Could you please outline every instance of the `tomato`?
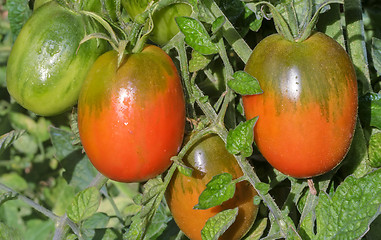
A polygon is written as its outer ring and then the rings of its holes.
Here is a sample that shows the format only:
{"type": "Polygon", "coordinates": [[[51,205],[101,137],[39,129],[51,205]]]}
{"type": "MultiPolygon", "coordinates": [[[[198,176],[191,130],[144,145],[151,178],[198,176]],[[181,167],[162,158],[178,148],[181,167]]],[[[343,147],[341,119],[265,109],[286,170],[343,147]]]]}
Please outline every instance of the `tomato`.
{"type": "Polygon", "coordinates": [[[106,50],[106,42],[93,39],[79,46],[80,41],[88,34],[96,30],[96,25],[90,25],[89,19],[73,11],[67,9],[61,6],[54,1],[51,1],[39,7],[32,15],[23,27],[12,48],[8,62],[6,75],[8,91],[15,100],[25,108],[43,116],[50,116],[59,114],[69,109],[76,104],[82,84],[89,70],[96,58],[106,50]]]}
{"type": "Polygon", "coordinates": [[[262,154],[271,165],[283,173],[296,178],[306,178],[320,175],[329,171],[340,163],[349,149],[354,132],[357,115],[357,83],[354,68],[345,50],[334,40],[322,33],[316,32],[303,42],[291,42],[284,39],[281,35],[275,34],[267,37],[258,44],[253,51],[244,70],[258,79],[264,93],[259,95],[243,96],[243,104],[247,120],[259,115],[254,131],[255,142],[262,154]]]}
{"type": "MultiPolygon", "coordinates": [[[[164,45],[180,31],[175,20],[176,17],[181,16],[188,16],[192,13],[192,9],[190,5],[183,3],[176,3],[168,6],[154,13],[152,19],[153,17],[154,28],[150,34],[150,40],[159,45],[164,45]]],[[[122,0],[122,6],[130,16],[134,19],[138,15],[144,11],[147,7],[151,0],[122,0]]]]}
{"type": "Polygon", "coordinates": [[[175,66],[169,56],[162,50],[155,46],[151,45],[145,47],[142,52],[125,56],[119,68],[117,64],[117,51],[109,51],[98,58],[89,72],[80,94],[78,105],[78,125],[80,136],[84,149],[92,163],[102,174],[111,179],[123,182],[133,182],[142,181],[152,178],[166,170],[171,163],[170,157],[176,155],[182,143],[185,124],[185,101],[179,76],[175,66]]]}
{"type": "Polygon", "coordinates": [[[190,239],[194,240],[201,239],[201,231],[207,220],[211,217],[224,210],[238,207],[238,214],[235,221],[220,238],[230,240],[239,239],[246,234],[251,227],[256,217],[258,208],[253,201],[253,197],[258,194],[251,185],[246,181],[241,182],[236,185],[236,191],[234,197],[218,206],[204,210],[192,209],[198,202],[199,196],[213,176],[223,173],[231,173],[234,179],[242,176],[243,174],[234,156],[227,151],[224,143],[218,135],[206,135],[192,147],[183,159],[184,163],[193,169],[193,174],[189,177],[177,172],[173,176],[165,194],[166,199],[174,219],[178,226],[190,239]]]}

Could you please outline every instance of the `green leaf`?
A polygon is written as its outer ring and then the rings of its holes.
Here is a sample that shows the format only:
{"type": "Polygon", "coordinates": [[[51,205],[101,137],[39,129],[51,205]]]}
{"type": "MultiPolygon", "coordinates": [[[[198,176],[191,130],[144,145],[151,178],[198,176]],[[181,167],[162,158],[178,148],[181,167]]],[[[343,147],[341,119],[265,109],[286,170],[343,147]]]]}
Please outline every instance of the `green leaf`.
{"type": "Polygon", "coordinates": [[[371,136],[369,143],[369,157],[370,165],[375,168],[377,168],[381,167],[381,132],[377,132],[371,136]]]}
{"type": "Polygon", "coordinates": [[[262,25],[263,17],[259,17],[261,18],[257,18],[252,22],[251,22],[249,26],[251,31],[257,32],[260,28],[262,25]]]}
{"type": "Polygon", "coordinates": [[[376,38],[372,38],[372,45],[371,52],[373,61],[373,65],[376,70],[379,76],[380,74],[381,76],[381,39],[376,38]]]}
{"type": "Polygon", "coordinates": [[[53,212],[54,213],[59,216],[63,215],[66,211],[66,210],[73,200],[75,196],[75,192],[74,187],[69,185],[63,177],[60,177],[56,178],[56,183],[55,185],[48,188],[44,188],[43,190],[46,201],[49,205],[53,212]]]}
{"type": "Polygon", "coordinates": [[[367,143],[364,134],[364,132],[360,124],[357,120],[356,127],[351,145],[349,150],[343,161],[341,166],[340,171],[347,175],[353,174],[356,177],[361,177],[373,170],[369,165],[367,143]]]}
{"type": "Polygon", "coordinates": [[[226,21],[224,16],[219,16],[221,17],[216,18],[212,24],[212,33],[214,34],[221,29],[226,21]]]}
{"type": "Polygon", "coordinates": [[[84,221],[82,227],[86,229],[100,229],[107,228],[107,224],[109,223],[110,218],[107,214],[100,212],[98,212],[96,213],[84,221]]]}
{"type": "Polygon", "coordinates": [[[368,93],[360,97],[359,102],[359,114],[361,121],[364,126],[368,126],[377,127],[375,128],[381,129],[381,94],[373,93],[368,93]]]}
{"type": "Polygon", "coordinates": [[[254,137],[254,134],[253,129],[258,117],[255,117],[245,122],[241,122],[235,129],[229,131],[227,139],[227,150],[232,154],[236,154],[234,155],[240,154],[244,157],[248,157],[252,154],[253,148],[252,150],[252,145],[254,137]]]}
{"type": "Polygon", "coordinates": [[[265,218],[255,221],[253,228],[252,226],[253,231],[250,231],[245,240],[259,240],[263,234],[267,227],[267,223],[268,219],[266,218],[265,218]]]}
{"type": "Polygon", "coordinates": [[[81,153],[81,149],[73,152],[62,160],[61,159],[61,163],[65,170],[63,174],[64,177],[69,184],[74,187],[76,193],[77,192],[83,190],[89,185],[98,172],[95,168],[90,161],[87,156],[81,153]]]}
{"type": "Polygon", "coordinates": [[[123,239],[130,240],[137,240],[143,239],[151,220],[154,216],[159,206],[164,195],[165,189],[162,179],[158,176],[157,178],[151,179],[144,185],[143,190],[143,195],[141,201],[140,201],[143,205],[140,211],[136,215],[132,217],[132,222],[127,232],[123,235],[123,239]]]}
{"type": "Polygon", "coordinates": [[[228,173],[223,173],[213,177],[207,184],[205,189],[200,195],[198,204],[194,206],[194,209],[207,209],[216,206],[220,205],[224,202],[230,199],[234,196],[235,190],[235,182],[232,181],[232,175],[228,173]]]}
{"type": "Polygon", "coordinates": [[[357,178],[350,176],[338,187],[332,198],[324,192],[320,193],[318,204],[316,208],[317,230],[317,239],[359,239],[369,230],[369,226],[376,216],[380,215],[381,199],[381,189],[379,185],[381,181],[381,170],[377,170],[361,178],[357,178]]]}
{"type": "Polygon", "coordinates": [[[0,239],[4,239],[4,240],[8,239],[17,240],[21,240],[22,238],[18,231],[15,230],[15,229],[8,226],[0,221],[0,239]]]}
{"type": "Polygon", "coordinates": [[[56,152],[55,156],[56,156],[58,160],[62,160],[74,151],[78,149],[78,147],[74,146],[72,142],[74,138],[74,134],[72,132],[58,128],[52,127],[49,128],[50,136],[51,140],[56,152]]]}
{"type": "Polygon", "coordinates": [[[27,0],[6,0],[6,4],[8,11],[8,17],[13,35],[15,39],[19,33],[22,27],[28,19],[32,13],[32,12],[29,7],[29,1],[27,0]]]}
{"type": "Polygon", "coordinates": [[[212,56],[208,55],[203,55],[197,51],[192,51],[192,57],[189,62],[189,71],[192,72],[196,72],[202,70],[211,62],[212,58],[212,56]]]}
{"type": "Polygon", "coordinates": [[[260,182],[259,182],[255,184],[255,189],[259,191],[260,193],[264,195],[268,193],[270,189],[270,185],[266,183],[260,182]]]}
{"type": "Polygon", "coordinates": [[[13,189],[18,192],[21,192],[27,190],[28,186],[28,184],[26,180],[18,174],[14,172],[10,173],[5,173],[1,175],[0,182],[9,187],[13,189]]]}
{"type": "Polygon", "coordinates": [[[209,55],[218,53],[217,45],[212,42],[211,38],[201,22],[196,19],[189,17],[177,17],[176,20],[180,30],[185,36],[185,42],[191,47],[195,50],[204,55],[209,55]]]}
{"type": "Polygon", "coordinates": [[[172,161],[174,161],[177,166],[177,168],[181,174],[186,175],[184,176],[190,177],[192,175],[193,171],[193,169],[187,166],[181,161],[176,157],[174,157],[173,156],[172,161]]]}
{"type": "Polygon", "coordinates": [[[0,156],[4,151],[4,150],[11,146],[25,131],[23,130],[13,130],[9,132],[0,136],[0,156]]]}
{"type": "Polygon", "coordinates": [[[232,225],[235,220],[235,219],[238,214],[238,208],[234,208],[236,209],[230,209],[220,212],[214,216],[209,219],[208,220],[203,228],[201,232],[202,240],[216,240],[232,225]]]}
{"type": "Polygon", "coordinates": [[[233,74],[233,76],[234,80],[229,80],[228,82],[228,86],[237,93],[241,95],[251,95],[264,93],[260,86],[258,80],[249,74],[243,71],[238,71],[233,74]]]}
{"type": "Polygon", "coordinates": [[[24,233],[24,239],[33,240],[49,239],[53,234],[54,232],[55,226],[53,221],[43,221],[39,219],[32,219],[27,222],[27,229],[24,233]]]}
{"type": "Polygon", "coordinates": [[[29,134],[25,134],[21,136],[14,142],[13,146],[16,149],[21,153],[27,154],[34,155],[38,152],[38,145],[35,138],[33,137],[29,134]]]}
{"type": "Polygon", "coordinates": [[[170,213],[163,203],[161,203],[158,209],[152,219],[149,225],[145,235],[144,238],[146,240],[152,240],[156,239],[163,233],[167,226],[169,222],[172,218],[170,213]]]}
{"type": "Polygon", "coordinates": [[[11,192],[8,192],[0,194],[0,206],[7,201],[16,199],[18,195],[19,194],[16,194],[11,192]]]}
{"type": "Polygon", "coordinates": [[[90,217],[94,214],[95,214],[100,204],[101,197],[99,191],[94,187],[90,187],[78,193],[73,200],[73,201],[67,210],[67,215],[70,219],[76,223],[78,223],[90,217]]]}

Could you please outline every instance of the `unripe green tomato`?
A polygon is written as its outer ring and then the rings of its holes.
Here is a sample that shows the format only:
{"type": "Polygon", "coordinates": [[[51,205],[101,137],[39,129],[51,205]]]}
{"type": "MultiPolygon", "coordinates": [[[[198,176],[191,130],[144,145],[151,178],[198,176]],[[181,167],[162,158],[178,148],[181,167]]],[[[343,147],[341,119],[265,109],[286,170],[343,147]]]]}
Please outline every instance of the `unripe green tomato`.
{"type": "MultiPolygon", "coordinates": [[[[168,6],[154,13],[152,19],[153,17],[154,28],[149,36],[150,40],[159,45],[164,45],[178,33],[179,29],[175,20],[176,17],[181,16],[188,16],[192,13],[192,9],[190,5],[182,3],[176,3],[168,6]]],[[[122,6],[131,17],[131,18],[135,20],[136,16],[142,13],[146,9],[148,5],[151,0],[122,0],[122,6]]]]}
{"type": "Polygon", "coordinates": [[[55,0],[42,5],[36,10],[28,20],[20,32],[13,46],[8,60],[6,77],[8,90],[11,96],[21,105],[25,108],[39,115],[47,116],[51,116],[59,114],[69,109],[77,103],[80,90],[88,71],[97,57],[107,49],[106,41],[92,39],[79,46],[80,41],[88,34],[94,31],[98,31],[96,25],[90,25],[94,22],[87,17],[61,6],[55,0]]]}

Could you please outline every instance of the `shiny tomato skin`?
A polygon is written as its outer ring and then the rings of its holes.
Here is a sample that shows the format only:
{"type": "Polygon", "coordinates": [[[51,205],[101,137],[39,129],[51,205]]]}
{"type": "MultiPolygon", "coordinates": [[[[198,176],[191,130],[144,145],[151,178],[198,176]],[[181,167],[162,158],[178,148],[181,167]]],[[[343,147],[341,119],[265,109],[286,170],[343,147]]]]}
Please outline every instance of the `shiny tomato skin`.
{"type": "Polygon", "coordinates": [[[347,153],[353,137],[357,114],[358,101],[357,82],[354,68],[349,57],[343,48],[334,40],[322,33],[316,32],[306,40],[302,42],[291,42],[276,34],[270,36],[261,41],[255,48],[244,70],[256,78],[257,78],[264,93],[259,95],[243,96],[243,102],[246,118],[249,119],[260,116],[254,129],[255,142],[262,154],[271,165],[283,173],[296,178],[307,178],[323,174],[329,171],[339,164],[347,153]]]}
{"type": "Polygon", "coordinates": [[[98,26],[94,24],[89,18],[61,6],[55,1],[51,1],[41,5],[35,10],[22,29],[17,38],[13,46],[8,60],[6,77],[7,81],[7,87],[10,94],[17,102],[25,108],[39,115],[46,116],[51,116],[59,114],[73,107],[77,102],[81,86],[86,76],[88,71],[98,56],[107,50],[107,42],[102,40],[98,41],[94,39],[84,43],[79,47],[79,43],[85,36],[93,31],[99,31],[98,26]]]}
{"type": "Polygon", "coordinates": [[[218,239],[223,240],[232,240],[241,239],[251,227],[256,218],[258,206],[254,205],[253,198],[257,193],[253,187],[246,181],[241,182],[236,185],[236,191],[233,198],[218,206],[204,210],[192,209],[198,202],[199,196],[213,176],[224,173],[231,173],[234,179],[243,175],[243,174],[234,156],[227,151],[224,143],[218,135],[206,135],[192,147],[183,159],[184,163],[193,169],[192,176],[188,177],[176,171],[165,193],[166,200],[176,223],[186,236],[193,240],[201,240],[201,231],[207,220],[211,217],[224,210],[238,207],[239,211],[235,223],[218,239]]]}
{"type": "Polygon", "coordinates": [[[81,91],[78,106],[78,125],[81,141],[85,151],[93,165],[108,178],[122,182],[133,182],[144,181],[164,172],[171,165],[170,157],[176,155],[182,143],[185,124],[185,101],[179,76],[175,66],[169,56],[162,50],[155,46],[151,45],[144,48],[142,52],[126,56],[118,69],[117,64],[117,51],[108,51],[97,59],[89,73],[81,91]]]}
{"type": "MultiPolygon", "coordinates": [[[[149,37],[151,41],[159,45],[164,45],[178,33],[179,29],[175,20],[176,17],[181,16],[190,16],[192,12],[192,8],[190,5],[183,3],[174,3],[164,8],[159,10],[154,13],[152,19],[154,24],[154,28],[150,34],[149,37]]],[[[130,16],[134,19],[138,15],[142,13],[147,7],[151,0],[122,0],[122,6],[130,16]]],[[[157,0],[154,1],[157,2],[157,0]]]]}

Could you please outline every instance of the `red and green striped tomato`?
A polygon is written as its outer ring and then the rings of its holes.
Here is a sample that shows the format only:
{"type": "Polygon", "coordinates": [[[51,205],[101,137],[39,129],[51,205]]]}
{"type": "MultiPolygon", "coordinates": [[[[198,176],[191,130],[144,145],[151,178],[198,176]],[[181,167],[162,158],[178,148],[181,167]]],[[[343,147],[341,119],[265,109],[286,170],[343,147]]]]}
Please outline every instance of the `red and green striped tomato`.
{"type": "Polygon", "coordinates": [[[296,178],[306,178],[319,175],[331,170],[341,162],[349,149],[354,132],[357,115],[357,82],[354,68],[349,57],[343,48],[334,40],[322,33],[316,32],[303,42],[292,42],[288,41],[278,34],[271,35],[260,42],[255,48],[244,70],[256,78],[257,78],[264,93],[259,95],[243,96],[243,104],[247,120],[259,115],[258,121],[254,129],[255,142],[259,150],[271,165],[283,173],[296,178]]]}
{"type": "Polygon", "coordinates": [[[185,102],[179,75],[174,64],[169,56],[161,49],[150,44],[141,52],[125,56],[119,67],[117,66],[118,55],[116,51],[109,51],[98,58],[89,72],[80,94],[78,105],[78,125],[81,141],[85,151],[93,165],[105,176],[116,181],[127,182],[145,181],[158,175],[165,171],[171,163],[170,157],[176,155],[182,143],[185,124],[185,102]]]}
{"type": "Polygon", "coordinates": [[[43,5],[37,9],[23,27],[16,40],[12,48],[10,56],[8,60],[6,77],[8,90],[12,97],[21,105],[25,108],[43,116],[50,116],[59,114],[69,109],[77,103],[80,89],[89,69],[99,55],[101,55],[106,49],[106,42],[93,39],[79,46],[80,41],[88,34],[96,30],[94,25],[90,25],[89,18],[67,9],[58,4],[54,0],[43,5]]]}
{"type": "MultiPolygon", "coordinates": [[[[152,18],[153,20],[154,28],[150,34],[149,37],[153,42],[160,45],[164,45],[180,31],[175,20],[176,17],[181,16],[190,16],[192,12],[192,9],[190,5],[183,3],[174,3],[154,13],[152,18]]],[[[147,7],[151,0],[122,0],[122,6],[131,17],[131,18],[135,19],[135,17],[143,12],[147,7]]]]}
{"type": "Polygon", "coordinates": [[[203,210],[193,208],[198,202],[199,196],[206,187],[206,184],[211,180],[213,176],[224,173],[230,173],[234,179],[241,177],[243,173],[234,156],[227,151],[224,143],[218,135],[211,134],[205,136],[200,140],[188,151],[183,159],[185,164],[193,169],[192,176],[188,177],[176,171],[165,193],[165,197],[174,219],[180,229],[184,232],[186,236],[193,240],[201,240],[201,231],[208,219],[225,210],[230,209],[238,208],[238,214],[234,222],[219,239],[222,240],[241,239],[251,227],[257,217],[258,206],[254,204],[253,198],[258,194],[248,181],[244,181],[237,183],[234,196],[230,199],[217,206],[203,210]]]}

